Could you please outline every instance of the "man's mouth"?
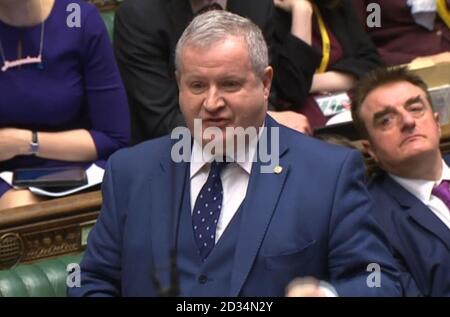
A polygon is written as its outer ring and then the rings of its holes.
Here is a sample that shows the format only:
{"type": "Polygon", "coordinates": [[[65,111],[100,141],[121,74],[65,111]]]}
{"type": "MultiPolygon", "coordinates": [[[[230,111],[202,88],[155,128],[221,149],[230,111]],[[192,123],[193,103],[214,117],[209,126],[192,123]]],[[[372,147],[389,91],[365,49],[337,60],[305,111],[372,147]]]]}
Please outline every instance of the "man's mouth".
{"type": "Polygon", "coordinates": [[[400,145],[401,145],[401,146],[413,141],[419,138],[424,138],[424,136],[422,135],[417,134],[409,136],[402,141],[400,145]]]}

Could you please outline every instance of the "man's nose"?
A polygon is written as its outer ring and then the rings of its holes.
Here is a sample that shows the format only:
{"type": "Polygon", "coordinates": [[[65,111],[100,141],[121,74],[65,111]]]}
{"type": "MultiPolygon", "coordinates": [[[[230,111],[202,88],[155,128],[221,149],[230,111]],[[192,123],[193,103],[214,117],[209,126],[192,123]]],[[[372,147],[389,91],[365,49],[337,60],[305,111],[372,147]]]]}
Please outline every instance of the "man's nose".
{"type": "Polygon", "coordinates": [[[408,130],[414,129],[416,124],[416,120],[412,115],[411,113],[407,111],[403,111],[401,114],[401,127],[403,131],[408,130]]]}
{"type": "Polygon", "coordinates": [[[205,97],[204,103],[203,105],[206,110],[210,112],[213,112],[219,109],[225,105],[225,102],[223,97],[221,93],[217,88],[212,86],[213,87],[209,88],[205,97]]]}

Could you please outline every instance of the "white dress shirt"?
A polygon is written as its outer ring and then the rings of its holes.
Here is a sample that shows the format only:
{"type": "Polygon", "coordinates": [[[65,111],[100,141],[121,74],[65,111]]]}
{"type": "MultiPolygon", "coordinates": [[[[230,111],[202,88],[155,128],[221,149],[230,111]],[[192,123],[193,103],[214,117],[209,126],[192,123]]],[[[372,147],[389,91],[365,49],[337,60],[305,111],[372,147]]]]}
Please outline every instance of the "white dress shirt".
{"type": "Polygon", "coordinates": [[[389,175],[403,187],[427,206],[450,230],[450,211],[449,209],[442,200],[431,194],[434,187],[439,185],[442,180],[446,180],[450,181],[450,169],[444,161],[442,161],[443,166],[441,178],[437,181],[433,181],[416,179],[408,179],[400,177],[390,174],[389,175]]]}
{"type": "MultiPolygon", "coordinates": [[[[243,152],[237,152],[241,155],[236,158],[236,162],[228,163],[226,167],[222,170],[221,177],[223,192],[222,208],[217,225],[215,239],[216,244],[223,233],[243,201],[246,195],[252,164],[255,158],[257,148],[258,138],[253,138],[249,143],[247,150],[247,154],[243,152]]],[[[200,145],[194,140],[191,157],[190,172],[190,181],[191,215],[195,205],[196,199],[207,180],[210,169],[210,163],[214,158],[206,153],[203,153],[200,145]]],[[[260,136],[263,129],[260,130],[260,136]]]]}

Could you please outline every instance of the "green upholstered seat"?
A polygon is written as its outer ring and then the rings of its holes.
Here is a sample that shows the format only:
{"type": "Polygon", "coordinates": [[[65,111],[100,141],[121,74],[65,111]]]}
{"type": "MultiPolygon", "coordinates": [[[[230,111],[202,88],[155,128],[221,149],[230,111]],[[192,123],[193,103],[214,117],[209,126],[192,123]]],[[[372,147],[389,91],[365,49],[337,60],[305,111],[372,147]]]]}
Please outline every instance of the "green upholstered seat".
{"type": "Polygon", "coordinates": [[[24,264],[8,270],[4,270],[0,271],[0,297],[65,297],[66,293],[67,265],[71,263],[80,263],[82,257],[82,253],[75,255],[63,256],[56,258],[43,260],[32,264],[24,264]]]}
{"type": "Polygon", "coordinates": [[[115,11],[105,11],[107,12],[102,12],[101,15],[105,23],[109,35],[111,40],[112,40],[113,36],[114,25],[115,11]]]}

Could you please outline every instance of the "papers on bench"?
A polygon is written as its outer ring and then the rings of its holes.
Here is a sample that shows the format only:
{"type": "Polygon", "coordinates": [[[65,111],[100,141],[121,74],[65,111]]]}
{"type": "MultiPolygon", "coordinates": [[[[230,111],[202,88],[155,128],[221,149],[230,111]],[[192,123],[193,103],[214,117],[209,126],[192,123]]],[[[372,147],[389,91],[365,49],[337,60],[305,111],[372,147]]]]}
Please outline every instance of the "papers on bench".
{"type": "Polygon", "coordinates": [[[351,101],[346,91],[341,93],[337,93],[324,95],[319,95],[314,98],[322,112],[323,112],[324,116],[331,116],[342,112],[346,110],[350,109],[350,105],[351,101]]]}

